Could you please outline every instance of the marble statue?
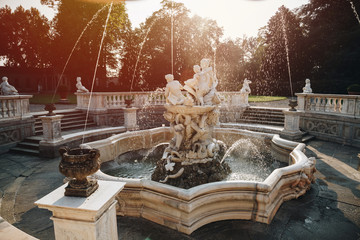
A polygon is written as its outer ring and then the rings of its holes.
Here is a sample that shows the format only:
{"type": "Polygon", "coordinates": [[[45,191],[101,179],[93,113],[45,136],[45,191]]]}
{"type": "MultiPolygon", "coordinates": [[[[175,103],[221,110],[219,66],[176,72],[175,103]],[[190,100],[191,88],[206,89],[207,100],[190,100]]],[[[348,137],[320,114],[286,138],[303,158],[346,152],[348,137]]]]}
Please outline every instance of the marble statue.
{"type": "Polygon", "coordinates": [[[18,95],[18,91],[13,86],[8,83],[8,79],[5,75],[2,79],[2,83],[0,84],[1,94],[2,95],[18,95]]]}
{"type": "MultiPolygon", "coordinates": [[[[193,67],[194,73],[193,78],[186,81],[184,86],[174,79],[173,75],[169,74],[165,76],[167,83],[165,90],[166,104],[165,103],[166,112],[163,117],[170,123],[170,130],[174,136],[169,145],[164,151],[162,158],[153,174],[152,179],[164,183],[170,181],[175,182],[180,178],[179,183],[189,182],[187,186],[191,187],[198,184],[188,181],[199,181],[197,180],[191,180],[192,173],[197,174],[203,172],[209,172],[209,174],[200,179],[209,179],[205,183],[216,179],[221,180],[224,173],[230,169],[225,166],[221,166],[220,161],[223,151],[226,147],[222,142],[213,138],[213,129],[218,124],[220,114],[219,110],[220,98],[217,93],[216,88],[218,81],[208,59],[202,59],[199,65],[193,67]],[[207,170],[204,169],[206,163],[207,170]],[[209,166],[212,170],[208,170],[209,166]]],[[[179,186],[177,184],[172,185],[179,186]]]]}
{"type": "Polygon", "coordinates": [[[250,106],[248,102],[248,96],[251,92],[251,90],[249,86],[252,82],[250,80],[246,79],[245,79],[242,87],[240,91],[240,105],[243,106],[247,107],[250,106]]]}
{"type": "Polygon", "coordinates": [[[180,105],[184,103],[185,99],[185,98],[181,91],[183,88],[183,86],[176,80],[174,80],[174,76],[171,74],[167,74],[165,77],[166,81],[167,79],[167,84],[165,89],[165,93],[166,103],[173,105],[180,105]]]}
{"type": "Polygon", "coordinates": [[[305,82],[305,87],[303,87],[303,93],[312,93],[311,84],[310,83],[310,79],[306,79],[305,82]]]}
{"type": "Polygon", "coordinates": [[[90,91],[84,87],[81,82],[81,77],[77,77],[76,79],[77,83],[76,82],[77,92],[80,93],[87,93],[90,91]]]}

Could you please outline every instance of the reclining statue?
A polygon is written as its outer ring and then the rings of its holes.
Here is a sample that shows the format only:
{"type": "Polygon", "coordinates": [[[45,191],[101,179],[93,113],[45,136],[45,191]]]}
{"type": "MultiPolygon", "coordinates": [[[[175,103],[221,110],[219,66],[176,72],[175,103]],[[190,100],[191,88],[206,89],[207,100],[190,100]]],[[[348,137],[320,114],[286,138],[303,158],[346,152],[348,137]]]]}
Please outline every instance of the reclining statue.
{"type": "Polygon", "coordinates": [[[8,83],[8,79],[5,75],[2,79],[2,83],[0,85],[1,93],[0,91],[1,95],[18,95],[18,91],[13,86],[8,83]]]}
{"type": "Polygon", "coordinates": [[[76,79],[77,83],[76,82],[77,92],[80,93],[87,93],[90,91],[84,87],[81,82],[81,77],[77,77],[76,79]]]}

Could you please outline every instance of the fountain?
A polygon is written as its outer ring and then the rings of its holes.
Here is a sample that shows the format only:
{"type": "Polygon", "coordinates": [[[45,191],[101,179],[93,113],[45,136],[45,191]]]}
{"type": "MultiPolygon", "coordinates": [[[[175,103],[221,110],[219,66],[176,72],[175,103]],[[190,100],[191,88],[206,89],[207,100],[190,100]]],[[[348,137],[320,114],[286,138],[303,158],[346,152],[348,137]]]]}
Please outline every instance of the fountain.
{"type": "Polygon", "coordinates": [[[226,150],[224,143],[213,138],[213,130],[219,121],[219,112],[218,105],[220,102],[216,89],[218,81],[209,64],[210,59],[203,59],[201,62],[201,70],[199,65],[194,66],[195,73],[192,79],[186,80],[184,88],[178,81],[174,81],[173,75],[169,74],[165,76],[168,82],[165,91],[165,95],[167,104],[165,105],[166,111],[164,115],[165,119],[170,122],[170,131],[175,134],[168,147],[166,148],[160,161],[157,162],[157,166],[152,176],[152,180],[184,188],[189,188],[206,183],[224,179],[230,170],[226,163],[221,164],[221,160],[226,150]],[[186,90],[185,97],[181,91],[182,88],[186,90]]]}
{"type": "Polygon", "coordinates": [[[165,91],[166,100],[164,118],[170,123],[170,127],[162,127],[121,133],[105,139],[85,144],[100,151],[102,168],[93,175],[100,180],[119,182],[125,182],[125,187],[117,196],[118,204],[117,215],[141,217],[184,233],[189,234],[203,225],[216,221],[231,219],[250,220],[269,224],[283,202],[303,195],[310,187],[312,181],[314,181],[315,159],[309,159],[304,154],[305,144],[289,141],[281,138],[277,135],[230,128],[218,128],[220,98],[216,91],[218,81],[207,59],[202,59],[200,66],[194,65],[194,77],[186,81],[184,87],[170,74],[166,75],[167,85],[165,91]],[[128,169],[134,172],[145,170],[134,175],[130,172],[120,177],[110,176],[102,171],[111,172],[111,167],[128,169]],[[259,150],[254,148],[262,145],[267,146],[269,152],[260,159],[254,158],[259,150]],[[237,161],[246,151],[251,158],[233,168],[231,161],[237,161]],[[266,169],[258,177],[253,164],[260,165],[266,169]],[[238,171],[248,169],[251,177],[244,179],[238,171]],[[156,160],[147,159],[143,156],[152,156],[156,151],[160,157],[156,160]],[[136,159],[131,160],[129,155],[137,155],[136,159]],[[268,159],[277,159],[273,161],[261,161],[268,159]],[[225,146],[230,146],[227,152],[225,146]]]}

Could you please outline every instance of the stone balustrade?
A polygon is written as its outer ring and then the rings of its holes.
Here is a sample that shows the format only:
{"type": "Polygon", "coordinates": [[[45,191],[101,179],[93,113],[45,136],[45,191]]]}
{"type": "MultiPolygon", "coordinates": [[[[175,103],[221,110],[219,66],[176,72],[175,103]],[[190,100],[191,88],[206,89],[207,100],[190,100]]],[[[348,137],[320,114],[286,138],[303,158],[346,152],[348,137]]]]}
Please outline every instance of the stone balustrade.
{"type": "MultiPolygon", "coordinates": [[[[148,106],[153,106],[164,105],[166,101],[163,90],[162,92],[153,92],[98,92],[92,93],[90,107],[89,105],[90,97],[91,93],[74,93],[77,97],[77,109],[87,110],[89,106],[90,111],[102,111],[108,109],[120,109],[126,107],[125,100],[130,99],[132,100],[131,106],[141,108],[148,106]]],[[[241,105],[240,100],[240,92],[219,92],[222,99],[222,105],[231,106],[236,106],[241,105]]]]}
{"type": "Polygon", "coordinates": [[[348,95],[326,94],[308,94],[300,93],[296,94],[298,98],[298,108],[300,116],[300,128],[305,131],[306,131],[320,139],[337,142],[343,144],[360,147],[360,95],[348,95]]]}
{"type": "Polygon", "coordinates": [[[29,105],[29,99],[32,98],[32,95],[8,95],[4,96],[0,96],[0,120],[3,119],[14,119],[12,118],[21,119],[30,116],[29,105]]]}
{"type": "Polygon", "coordinates": [[[306,112],[327,113],[335,114],[339,114],[347,116],[351,116],[360,117],[360,96],[356,95],[349,95],[327,94],[309,94],[299,93],[295,95],[297,95],[298,99],[298,109],[306,112]]]}
{"type": "Polygon", "coordinates": [[[165,99],[163,92],[156,93],[158,92],[97,92],[93,93],[79,93],[75,93],[77,97],[77,109],[88,109],[88,106],[90,111],[96,111],[110,109],[120,109],[126,107],[126,103],[125,100],[132,100],[131,106],[138,107],[143,107],[147,105],[165,105],[165,99]],[[91,102],[89,107],[90,96],[91,94],[91,102]]]}

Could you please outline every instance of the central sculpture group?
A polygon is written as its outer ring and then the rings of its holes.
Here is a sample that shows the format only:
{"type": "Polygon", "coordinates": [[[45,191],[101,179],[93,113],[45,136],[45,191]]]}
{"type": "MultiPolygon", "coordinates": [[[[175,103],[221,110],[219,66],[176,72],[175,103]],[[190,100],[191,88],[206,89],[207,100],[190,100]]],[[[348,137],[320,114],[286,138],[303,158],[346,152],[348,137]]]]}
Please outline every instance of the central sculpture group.
{"type": "Polygon", "coordinates": [[[230,172],[230,168],[226,163],[221,161],[226,151],[226,147],[224,143],[213,138],[213,130],[219,121],[219,110],[220,98],[216,90],[218,81],[208,59],[202,59],[200,65],[195,65],[193,78],[186,81],[184,86],[174,79],[173,75],[169,74],[164,77],[168,81],[165,91],[166,103],[165,105],[166,111],[164,115],[165,119],[170,122],[170,129],[174,136],[169,145],[164,151],[162,158],[157,163],[156,169],[152,175],[153,180],[184,188],[189,188],[205,183],[223,180],[230,172]]]}

